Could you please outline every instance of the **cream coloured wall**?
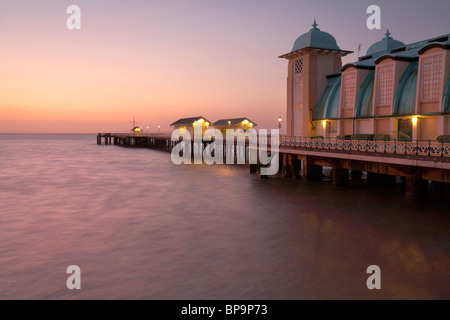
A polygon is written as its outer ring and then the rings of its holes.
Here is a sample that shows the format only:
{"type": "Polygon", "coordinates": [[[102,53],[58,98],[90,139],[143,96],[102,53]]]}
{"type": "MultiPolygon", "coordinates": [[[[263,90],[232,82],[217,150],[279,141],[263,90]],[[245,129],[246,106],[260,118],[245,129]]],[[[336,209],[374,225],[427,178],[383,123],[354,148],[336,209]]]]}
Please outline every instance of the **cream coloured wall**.
{"type": "MultiPolygon", "coordinates": [[[[328,82],[326,76],[336,71],[335,66],[341,64],[341,58],[335,56],[335,53],[325,52],[319,49],[308,49],[306,72],[306,76],[305,80],[307,81],[304,90],[303,98],[304,102],[304,106],[307,106],[307,110],[305,110],[304,115],[307,111],[307,118],[308,128],[308,135],[316,135],[317,125],[313,128],[310,121],[316,113],[316,109],[319,98],[322,92],[325,88],[328,82]]],[[[306,129],[306,123],[304,127],[306,129]]]]}
{"type": "MultiPolygon", "coordinates": [[[[450,79],[450,50],[446,50],[445,53],[445,57],[444,62],[445,60],[444,73],[444,91],[445,89],[447,84],[450,79]]],[[[441,111],[443,110],[441,106],[441,111]]]]}
{"type": "Polygon", "coordinates": [[[341,135],[352,135],[353,133],[353,120],[341,120],[340,123],[341,135]]]}
{"type": "Polygon", "coordinates": [[[324,127],[323,122],[324,121],[315,121],[315,129],[316,127],[315,134],[317,136],[322,136],[326,138],[328,137],[327,134],[327,124],[326,122],[324,127]]]}
{"type": "Polygon", "coordinates": [[[318,135],[318,126],[314,125],[312,121],[315,114],[319,96],[326,86],[327,82],[326,76],[335,71],[335,66],[340,65],[341,58],[336,57],[334,54],[324,53],[316,49],[306,48],[294,58],[290,59],[288,65],[287,90],[287,134],[295,136],[305,136],[318,135]],[[302,59],[303,63],[303,71],[300,77],[295,71],[295,65],[297,59],[302,59]]]}
{"type": "Polygon", "coordinates": [[[293,113],[293,94],[292,89],[293,77],[292,73],[293,64],[293,60],[289,60],[288,65],[288,73],[286,85],[287,89],[287,104],[286,102],[287,115],[286,113],[287,119],[286,118],[287,129],[286,134],[289,136],[293,136],[293,120],[294,122],[293,113]]]}
{"type": "Polygon", "coordinates": [[[305,100],[305,93],[308,82],[309,84],[310,78],[308,75],[310,67],[308,67],[310,60],[308,55],[303,55],[292,60],[292,81],[290,85],[292,89],[292,101],[293,123],[293,136],[304,136],[308,135],[309,123],[304,120],[308,120],[308,114],[306,105],[305,100]],[[296,62],[302,60],[302,73],[298,75],[295,74],[295,68],[296,62]]]}
{"type": "Polygon", "coordinates": [[[374,132],[374,119],[357,119],[356,122],[356,133],[359,134],[373,134],[374,132]]]}
{"type": "Polygon", "coordinates": [[[419,135],[418,139],[421,140],[436,140],[438,136],[438,117],[429,117],[425,118],[419,118],[418,122],[419,130],[419,135]]]}
{"type": "Polygon", "coordinates": [[[389,118],[386,118],[382,119],[376,119],[375,122],[375,134],[382,134],[387,132],[391,132],[390,127],[391,122],[389,118]]]}
{"type": "Polygon", "coordinates": [[[441,134],[446,135],[450,135],[450,116],[445,116],[444,119],[443,133],[441,134]]]}

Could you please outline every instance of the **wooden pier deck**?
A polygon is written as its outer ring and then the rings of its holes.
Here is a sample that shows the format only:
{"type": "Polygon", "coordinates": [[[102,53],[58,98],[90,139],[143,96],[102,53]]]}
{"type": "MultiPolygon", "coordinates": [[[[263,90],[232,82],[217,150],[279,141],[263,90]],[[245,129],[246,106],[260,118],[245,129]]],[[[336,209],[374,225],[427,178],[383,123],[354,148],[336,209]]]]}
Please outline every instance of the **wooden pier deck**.
{"type": "Polygon", "coordinates": [[[104,145],[112,145],[110,144],[126,147],[140,147],[155,148],[170,151],[176,143],[171,141],[171,135],[164,133],[156,133],[136,135],[124,133],[99,133],[97,136],[97,144],[101,145],[104,140],[104,145]]]}

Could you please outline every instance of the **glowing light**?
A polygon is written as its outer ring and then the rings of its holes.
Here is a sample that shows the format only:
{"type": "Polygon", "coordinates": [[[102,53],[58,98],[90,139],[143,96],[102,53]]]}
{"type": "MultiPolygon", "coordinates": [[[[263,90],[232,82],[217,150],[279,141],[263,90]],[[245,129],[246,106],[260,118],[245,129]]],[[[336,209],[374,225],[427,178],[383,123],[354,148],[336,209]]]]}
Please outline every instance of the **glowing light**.
{"type": "Polygon", "coordinates": [[[281,122],[282,121],[282,117],[280,116],[279,115],[278,121],[281,122]]]}
{"type": "Polygon", "coordinates": [[[415,117],[412,117],[412,123],[413,125],[417,125],[418,121],[418,117],[417,116],[413,116],[415,117]]]}
{"type": "Polygon", "coordinates": [[[228,121],[229,126],[231,123],[231,121],[228,121]]]}
{"type": "Polygon", "coordinates": [[[251,128],[253,125],[253,123],[248,124],[250,125],[251,128]]]}
{"type": "Polygon", "coordinates": [[[327,123],[326,120],[323,120],[322,123],[323,128],[326,128],[327,123]]]}

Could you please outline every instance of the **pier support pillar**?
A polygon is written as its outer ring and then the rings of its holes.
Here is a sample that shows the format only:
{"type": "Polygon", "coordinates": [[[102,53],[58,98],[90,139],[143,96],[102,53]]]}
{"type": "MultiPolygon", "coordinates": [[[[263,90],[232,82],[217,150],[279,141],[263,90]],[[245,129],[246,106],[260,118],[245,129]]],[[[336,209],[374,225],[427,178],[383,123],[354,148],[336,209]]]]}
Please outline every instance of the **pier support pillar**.
{"type": "Polygon", "coordinates": [[[291,155],[293,164],[294,176],[297,179],[301,179],[300,172],[301,166],[301,162],[296,155],[291,155]]]}
{"type": "Polygon", "coordinates": [[[289,175],[288,168],[288,163],[287,158],[288,154],[284,153],[280,154],[280,156],[282,159],[283,160],[279,162],[282,163],[281,170],[281,176],[284,177],[288,177],[289,175]]]}
{"type": "Polygon", "coordinates": [[[428,182],[427,180],[423,180],[421,175],[420,172],[416,172],[414,175],[410,175],[406,177],[406,183],[405,196],[408,198],[422,198],[427,196],[428,192],[428,182]]]}
{"type": "Polygon", "coordinates": [[[101,145],[101,138],[102,140],[100,132],[97,136],[97,144],[100,145],[101,145]]]}
{"type": "Polygon", "coordinates": [[[282,166],[280,162],[280,168],[282,177],[297,179],[299,178],[299,170],[298,161],[296,155],[285,153],[279,155],[282,156],[282,166]]]}
{"type": "Polygon", "coordinates": [[[250,173],[253,174],[257,173],[258,169],[258,165],[256,164],[250,164],[250,173]]]}
{"type": "Polygon", "coordinates": [[[105,145],[110,145],[111,143],[111,135],[109,134],[105,134],[105,145]]]}
{"type": "Polygon", "coordinates": [[[323,175],[322,168],[323,170],[322,166],[314,165],[310,164],[307,158],[305,161],[304,159],[303,170],[303,178],[307,181],[313,182],[322,181],[323,175]]]}
{"type": "Polygon", "coordinates": [[[334,166],[332,170],[332,181],[333,185],[338,186],[344,186],[348,185],[349,181],[349,171],[348,169],[344,169],[336,166],[334,166]]]}
{"type": "Polygon", "coordinates": [[[283,177],[284,175],[284,171],[283,173],[284,168],[283,153],[279,153],[279,164],[278,173],[280,177],[283,177]]]}
{"type": "Polygon", "coordinates": [[[360,183],[362,179],[362,175],[363,175],[362,171],[358,170],[351,170],[350,175],[352,182],[356,183],[360,183]]]}

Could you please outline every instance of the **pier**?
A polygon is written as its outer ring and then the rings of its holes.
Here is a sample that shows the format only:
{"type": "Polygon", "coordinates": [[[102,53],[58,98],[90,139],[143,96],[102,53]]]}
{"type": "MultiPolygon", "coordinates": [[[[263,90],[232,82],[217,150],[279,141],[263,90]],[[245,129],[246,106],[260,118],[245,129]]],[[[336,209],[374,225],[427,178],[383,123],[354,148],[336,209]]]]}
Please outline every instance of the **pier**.
{"type": "Polygon", "coordinates": [[[334,185],[347,185],[350,180],[357,181],[361,179],[362,171],[367,172],[368,184],[380,183],[387,185],[395,182],[395,177],[402,177],[406,185],[406,193],[409,197],[423,194],[427,186],[426,182],[431,181],[442,183],[450,183],[450,143],[435,141],[389,141],[357,140],[329,139],[305,137],[280,137],[280,156],[282,160],[282,173],[287,177],[299,178],[299,168],[302,168],[302,177],[308,181],[321,181],[323,176],[322,170],[324,166],[332,168],[331,178],[334,185]]]}
{"type": "MultiPolygon", "coordinates": [[[[161,150],[170,152],[180,141],[171,141],[171,134],[162,133],[140,134],[139,135],[119,133],[120,134],[106,133],[98,133],[97,138],[97,144],[100,145],[112,145],[111,144],[124,147],[135,148],[148,148],[161,150]]],[[[234,158],[241,157],[248,161],[249,157],[249,145],[248,139],[241,145],[235,143],[231,148],[225,144],[218,151],[214,151],[213,153],[217,152],[225,158],[228,155],[232,153],[234,158]]],[[[192,155],[202,153],[207,145],[212,142],[208,141],[199,142],[191,141],[188,145],[192,155]]]]}
{"type": "MultiPolygon", "coordinates": [[[[415,196],[424,192],[428,181],[432,181],[440,183],[450,183],[450,142],[428,141],[348,140],[334,138],[294,137],[281,136],[273,141],[268,137],[266,143],[268,150],[273,146],[278,147],[280,156],[278,176],[309,181],[323,181],[323,167],[332,167],[331,178],[334,185],[346,185],[351,181],[360,181],[363,172],[367,172],[368,183],[378,183],[389,184],[395,182],[395,177],[402,177],[406,185],[406,195],[415,196]]],[[[98,133],[97,143],[108,145],[112,144],[125,147],[144,148],[152,148],[170,152],[179,141],[171,141],[171,134],[144,134],[140,135],[124,134],[98,133]]],[[[244,145],[236,145],[230,147],[225,145],[219,151],[225,158],[228,153],[232,152],[234,156],[243,154],[248,164],[250,146],[247,140],[244,145]]],[[[194,152],[202,152],[209,142],[203,142],[197,146],[192,140],[190,148],[194,152]]],[[[250,173],[259,172],[260,164],[250,164],[250,173]]]]}

